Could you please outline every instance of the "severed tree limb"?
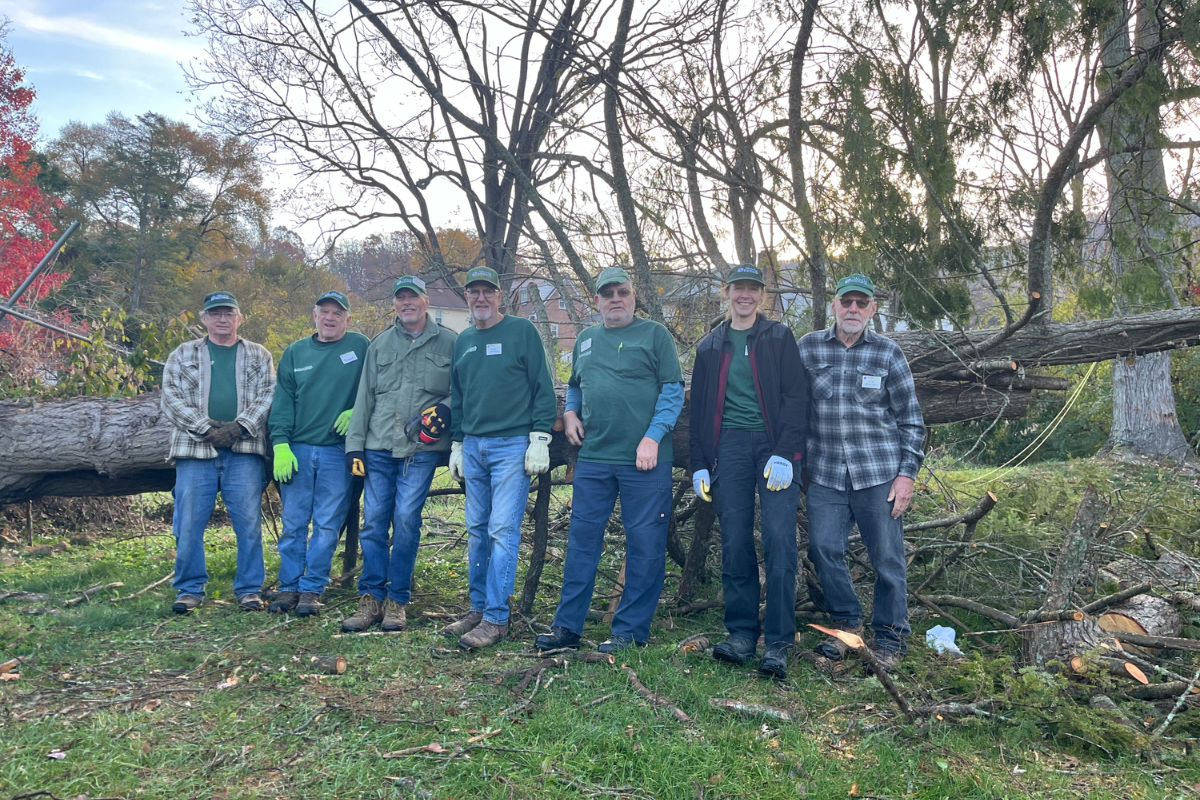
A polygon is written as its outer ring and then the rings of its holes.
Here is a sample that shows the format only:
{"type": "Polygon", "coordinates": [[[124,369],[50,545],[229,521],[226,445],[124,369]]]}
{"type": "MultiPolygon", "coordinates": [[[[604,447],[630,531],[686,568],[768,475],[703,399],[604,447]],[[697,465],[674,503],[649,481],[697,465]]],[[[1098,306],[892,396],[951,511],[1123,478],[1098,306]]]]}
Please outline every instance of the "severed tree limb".
{"type": "Polygon", "coordinates": [[[964,609],[1012,628],[1018,628],[1021,623],[1020,619],[1013,615],[967,598],[949,595],[922,596],[914,593],[914,597],[924,603],[931,603],[941,606],[949,606],[964,609]]]}
{"type": "Polygon", "coordinates": [[[1081,610],[1085,613],[1094,615],[1098,612],[1136,596],[1150,591],[1152,587],[1152,582],[1146,582],[1098,599],[1084,606],[1081,610]]]}
{"type": "Polygon", "coordinates": [[[998,502],[997,496],[988,490],[979,500],[973,508],[963,513],[953,517],[916,523],[904,526],[904,532],[909,533],[932,529],[951,527],[961,523],[976,523],[989,513],[998,502]]]}
{"type": "Polygon", "coordinates": [[[1126,693],[1138,699],[1152,700],[1157,699],[1175,698],[1186,692],[1195,695],[1199,691],[1189,680],[1179,680],[1165,683],[1131,687],[1126,693]]]}
{"type": "Polygon", "coordinates": [[[1149,635],[1124,632],[1113,634],[1123,643],[1178,650],[1180,651],[1200,653],[1200,640],[1192,639],[1149,635]]]}
{"type": "Polygon", "coordinates": [[[1060,549],[1052,576],[1041,608],[1025,616],[1030,620],[1042,612],[1061,610],[1066,606],[1075,587],[1082,577],[1090,544],[1100,529],[1102,520],[1110,507],[1100,499],[1093,485],[1089,483],[1060,549]]]}
{"type": "Polygon", "coordinates": [[[1191,610],[1200,612],[1200,597],[1191,592],[1180,591],[1170,593],[1167,597],[1171,602],[1185,607],[1191,610]]]}
{"type": "Polygon", "coordinates": [[[90,587],[77,593],[77,597],[69,599],[63,604],[66,606],[71,606],[90,601],[92,594],[114,588],[120,588],[124,586],[123,582],[112,582],[105,584],[98,584],[90,587]]]}
{"type": "Polygon", "coordinates": [[[142,589],[128,596],[110,599],[108,603],[117,603],[136,598],[172,579],[176,575],[173,569],[168,575],[148,585],[142,589]]]}
{"type": "Polygon", "coordinates": [[[623,665],[621,670],[628,675],[631,686],[645,699],[652,705],[664,708],[670,711],[678,721],[686,725],[692,725],[692,719],[668,699],[649,690],[640,680],[634,670],[627,665],[623,665]]]}
{"type": "Polygon", "coordinates": [[[1160,725],[1152,733],[1153,737],[1158,737],[1162,735],[1173,720],[1180,709],[1184,705],[1192,691],[1200,682],[1200,669],[1197,669],[1195,675],[1187,686],[1181,693],[1177,701],[1172,709],[1160,725]]]}
{"type": "Polygon", "coordinates": [[[910,709],[915,716],[926,717],[941,716],[946,717],[967,716],[996,717],[989,710],[1003,704],[1000,700],[993,699],[969,703],[961,703],[955,702],[925,706],[915,706],[910,709]]]}
{"type": "Polygon", "coordinates": [[[915,721],[915,716],[911,708],[899,691],[885,669],[879,663],[875,655],[860,636],[851,632],[826,627],[810,623],[810,627],[834,637],[856,652],[861,661],[867,664],[880,682],[892,697],[901,711],[907,718],[911,722],[915,721]]]}
{"type": "Polygon", "coordinates": [[[722,710],[737,713],[747,717],[765,716],[787,722],[794,721],[794,717],[789,711],[769,706],[739,701],[734,699],[710,697],[708,701],[712,707],[722,710]]]}

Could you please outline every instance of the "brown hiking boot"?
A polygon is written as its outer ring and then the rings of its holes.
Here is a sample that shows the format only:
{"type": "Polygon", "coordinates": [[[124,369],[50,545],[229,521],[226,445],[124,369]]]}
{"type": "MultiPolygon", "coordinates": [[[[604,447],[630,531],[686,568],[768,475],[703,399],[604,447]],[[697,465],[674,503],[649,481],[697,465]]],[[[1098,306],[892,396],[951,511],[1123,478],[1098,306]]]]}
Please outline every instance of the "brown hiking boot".
{"type": "Polygon", "coordinates": [[[343,620],[341,628],[345,632],[361,632],[382,620],[383,612],[381,603],[368,593],[360,595],[357,611],[354,615],[343,620]]]}
{"type": "Polygon", "coordinates": [[[258,593],[248,593],[237,598],[237,603],[241,610],[253,612],[261,611],[266,607],[258,593]]]}
{"type": "Polygon", "coordinates": [[[268,612],[273,613],[283,613],[291,611],[295,608],[299,599],[299,593],[294,591],[279,591],[274,601],[272,601],[268,607],[268,612]]]}
{"type": "MultiPolygon", "coordinates": [[[[846,654],[851,648],[835,636],[830,635],[814,648],[814,652],[833,662],[842,660],[846,654]]],[[[846,621],[832,621],[829,627],[861,636],[864,632],[861,624],[852,628],[846,621]]]]}
{"type": "Polygon", "coordinates": [[[482,621],[483,617],[482,611],[471,610],[461,616],[454,622],[447,626],[441,631],[444,636],[453,637],[459,637],[473,629],[482,621]]]}
{"type": "Polygon", "coordinates": [[[387,598],[384,602],[383,606],[384,614],[381,625],[383,631],[393,632],[404,631],[406,624],[406,615],[405,606],[387,598]]]}
{"type": "Polygon", "coordinates": [[[202,604],[202,598],[198,596],[189,594],[182,594],[177,597],[171,607],[173,612],[179,614],[185,614],[190,612],[202,604]]]}
{"type": "Polygon", "coordinates": [[[507,635],[509,627],[508,622],[498,625],[484,620],[459,639],[458,646],[463,649],[472,650],[494,645],[507,635]]]}
{"type": "Polygon", "coordinates": [[[295,607],[295,613],[300,617],[306,617],[318,615],[322,607],[319,594],[311,592],[301,592],[295,607]]]}

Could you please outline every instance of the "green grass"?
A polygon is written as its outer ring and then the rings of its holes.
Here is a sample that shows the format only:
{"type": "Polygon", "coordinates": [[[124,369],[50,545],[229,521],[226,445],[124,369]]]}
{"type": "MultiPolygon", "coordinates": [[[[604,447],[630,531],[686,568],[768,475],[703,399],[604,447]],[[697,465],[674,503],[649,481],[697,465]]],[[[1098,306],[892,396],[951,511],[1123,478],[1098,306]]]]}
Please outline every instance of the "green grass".
{"type": "MultiPolygon", "coordinates": [[[[353,589],[332,589],[323,616],[306,620],[241,613],[229,602],[234,550],[229,529],[209,530],[210,601],[189,617],[175,617],[167,609],[173,592],[165,585],[124,603],[107,603],[165,576],[172,567],[170,535],[66,548],[43,558],[23,557],[0,570],[0,593],[18,590],[48,594],[49,598],[0,602],[0,659],[25,656],[19,680],[0,683],[0,799],[39,789],[65,797],[260,798],[724,797],[1107,798],[1197,797],[1200,767],[1190,750],[1200,727],[1191,709],[1159,740],[1086,706],[1091,693],[1082,684],[1017,669],[1012,637],[990,636],[1005,652],[987,657],[966,641],[969,659],[953,664],[927,651],[916,633],[898,685],[912,704],[1000,698],[999,718],[938,719],[915,725],[905,723],[882,686],[853,669],[831,680],[802,661],[794,661],[788,681],[776,684],[675,648],[689,634],[721,631],[720,612],[656,619],[651,645],[625,658],[643,682],[692,717],[686,726],[636,693],[619,667],[575,662],[546,670],[530,704],[503,673],[529,666],[530,631],[518,621],[513,638],[491,651],[463,656],[435,632],[443,615],[462,609],[466,580],[462,544],[443,547],[462,533],[460,501],[450,498],[429,503],[435,542],[421,551],[408,632],[385,636],[340,636],[339,621],[354,605],[353,589]],[[714,696],[787,709],[796,721],[736,717],[709,705],[714,696]],[[309,661],[315,655],[343,655],[350,665],[343,676],[313,677],[309,661]],[[125,584],[85,603],[64,606],[80,589],[117,580],[125,584]],[[385,759],[385,753],[434,743],[447,750],[385,759]],[[453,758],[455,743],[493,732],[453,758]]],[[[1087,482],[1102,483],[1130,520],[1139,502],[1150,507],[1138,529],[1151,526],[1161,542],[1186,547],[1198,500],[1189,482],[1150,470],[1121,472],[1101,462],[1075,462],[1014,472],[994,487],[1002,503],[978,530],[982,540],[1054,539],[1087,482]]],[[[963,484],[979,473],[957,472],[919,496],[912,519],[940,517],[981,490],[963,484]]],[[[541,626],[551,619],[562,564],[549,563],[532,622],[541,626]]],[[[1121,709],[1136,724],[1162,716],[1149,704],[1126,702],[1121,709]]],[[[584,634],[595,641],[606,637],[607,627],[596,622],[584,634]]],[[[620,553],[606,553],[605,570],[614,573],[620,553]]],[[[940,621],[917,616],[918,632],[940,621]]],[[[564,548],[565,529],[553,537],[551,547],[564,548]]],[[[556,491],[552,519],[567,494],[556,491]]],[[[611,591],[603,572],[596,594],[611,591]]]]}

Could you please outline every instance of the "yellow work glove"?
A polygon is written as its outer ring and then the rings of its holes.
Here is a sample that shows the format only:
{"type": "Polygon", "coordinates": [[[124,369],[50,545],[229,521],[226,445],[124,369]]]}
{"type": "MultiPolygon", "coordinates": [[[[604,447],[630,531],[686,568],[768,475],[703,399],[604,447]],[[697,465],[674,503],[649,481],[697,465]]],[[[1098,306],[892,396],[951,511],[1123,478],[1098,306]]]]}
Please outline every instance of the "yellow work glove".
{"type": "Polygon", "coordinates": [[[352,409],[343,411],[339,414],[334,423],[333,427],[336,433],[340,435],[346,435],[352,416],[352,409]]]}
{"type": "Polygon", "coordinates": [[[298,471],[298,462],[288,443],[274,444],[274,457],[273,474],[275,479],[281,483],[289,482],[298,471]]]}
{"type": "Polygon", "coordinates": [[[552,437],[550,433],[534,431],[529,434],[529,443],[525,457],[525,473],[531,476],[546,472],[550,467],[549,447],[552,437]]]}
{"type": "Polygon", "coordinates": [[[710,472],[706,469],[698,470],[693,473],[693,486],[695,494],[701,499],[711,503],[712,499],[709,492],[710,488],[710,472]]]}

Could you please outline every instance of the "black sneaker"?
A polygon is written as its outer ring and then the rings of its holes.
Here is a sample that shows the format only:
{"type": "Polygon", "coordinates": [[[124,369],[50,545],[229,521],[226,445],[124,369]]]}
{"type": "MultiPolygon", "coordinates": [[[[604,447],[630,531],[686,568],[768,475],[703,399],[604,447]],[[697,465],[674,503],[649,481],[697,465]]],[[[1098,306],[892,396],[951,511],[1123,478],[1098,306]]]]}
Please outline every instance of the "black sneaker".
{"type": "Polygon", "coordinates": [[[758,669],[760,675],[778,680],[785,680],[787,676],[787,664],[792,645],[787,643],[773,643],[766,647],[758,669]]]}
{"type": "Polygon", "coordinates": [[[597,648],[599,652],[610,654],[626,650],[640,645],[631,638],[619,635],[612,635],[609,639],[602,643],[597,648]]]}
{"type": "Polygon", "coordinates": [[[299,593],[294,591],[279,591],[274,599],[268,607],[268,613],[285,613],[293,610],[297,605],[299,598],[299,593]]]}
{"type": "Polygon", "coordinates": [[[318,615],[322,607],[320,600],[321,595],[311,592],[301,592],[295,607],[295,613],[300,617],[306,617],[318,615]]]}
{"type": "Polygon", "coordinates": [[[733,637],[716,645],[713,651],[713,656],[715,660],[742,666],[752,660],[755,654],[757,645],[756,641],[743,637],[733,637]]]}
{"type": "Polygon", "coordinates": [[[202,603],[202,598],[198,596],[187,594],[183,594],[178,596],[170,608],[174,613],[181,614],[189,613],[202,603]]]}
{"type": "Polygon", "coordinates": [[[564,648],[579,649],[580,635],[565,628],[556,626],[551,629],[552,633],[539,635],[535,638],[535,648],[540,651],[554,650],[564,648]]]}

